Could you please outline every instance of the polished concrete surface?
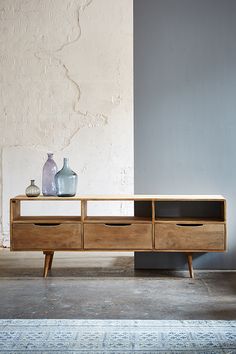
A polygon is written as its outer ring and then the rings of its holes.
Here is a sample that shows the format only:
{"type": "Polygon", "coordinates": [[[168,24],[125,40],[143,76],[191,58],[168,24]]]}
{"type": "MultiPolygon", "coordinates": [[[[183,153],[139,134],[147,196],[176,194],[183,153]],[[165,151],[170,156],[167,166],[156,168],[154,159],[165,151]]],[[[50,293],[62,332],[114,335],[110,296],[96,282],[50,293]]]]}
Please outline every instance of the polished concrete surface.
{"type": "Polygon", "coordinates": [[[236,272],[216,272],[196,271],[196,279],[189,279],[187,271],[177,272],[165,271],[133,270],[133,253],[101,253],[93,252],[89,253],[57,252],[54,259],[53,268],[46,280],[42,278],[43,258],[42,252],[11,252],[5,249],[0,249],[0,318],[63,318],[94,319],[212,319],[236,319],[236,272]]]}

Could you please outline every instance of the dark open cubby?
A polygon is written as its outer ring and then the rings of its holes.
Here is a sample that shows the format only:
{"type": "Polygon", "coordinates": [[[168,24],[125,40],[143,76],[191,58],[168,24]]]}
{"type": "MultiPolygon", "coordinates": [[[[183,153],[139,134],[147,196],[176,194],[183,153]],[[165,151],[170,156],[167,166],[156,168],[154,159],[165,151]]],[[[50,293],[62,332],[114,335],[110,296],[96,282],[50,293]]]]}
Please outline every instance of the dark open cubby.
{"type": "Polygon", "coordinates": [[[137,217],[141,217],[146,218],[152,220],[152,201],[135,201],[134,204],[134,215],[137,217]]]}
{"type": "Polygon", "coordinates": [[[224,221],[224,201],[156,201],[155,204],[155,219],[197,219],[219,221],[224,221]]]}

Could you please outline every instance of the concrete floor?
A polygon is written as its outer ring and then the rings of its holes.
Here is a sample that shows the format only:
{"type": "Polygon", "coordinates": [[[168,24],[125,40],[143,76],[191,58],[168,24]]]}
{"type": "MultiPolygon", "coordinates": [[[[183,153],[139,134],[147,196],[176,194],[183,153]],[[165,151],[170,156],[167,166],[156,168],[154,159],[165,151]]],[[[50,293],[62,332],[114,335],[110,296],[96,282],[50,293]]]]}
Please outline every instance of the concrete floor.
{"type": "Polygon", "coordinates": [[[38,252],[22,252],[14,253],[4,249],[0,249],[0,318],[56,318],[111,319],[230,319],[236,319],[236,272],[211,272],[197,271],[195,280],[188,279],[188,272],[154,271],[134,271],[133,266],[133,253],[86,253],[60,252],[56,253],[52,271],[50,275],[46,280],[42,278],[43,254],[38,252]]]}

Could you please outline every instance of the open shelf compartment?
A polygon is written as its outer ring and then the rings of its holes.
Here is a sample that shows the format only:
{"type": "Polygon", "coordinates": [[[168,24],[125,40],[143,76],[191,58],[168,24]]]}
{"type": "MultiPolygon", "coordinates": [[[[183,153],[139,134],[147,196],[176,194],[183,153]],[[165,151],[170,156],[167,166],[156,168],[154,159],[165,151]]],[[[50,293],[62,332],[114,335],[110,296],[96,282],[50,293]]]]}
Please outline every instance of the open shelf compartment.
{"type": "Polygon", "coordinates": [[[224,201],[220,200],[221,201],[155,201],[155,221],[178,222],[185,221],[191,223],[198,221],[211,222],[225,222],[225,206],[224,201]]]}
{"type": "Polygon", "coordinates": [[[28,224],[32,223],[39,224],[46,224],[69,223],[74,223],[81,222],[81,201],[50,200],[44,201],[45,200],[35,201],[31,200],[27,201],[16,200],[12,199],[11,203],[13,223],[24,223],[28,224]]]}
{"type": "Polygon", "coordinates": [[[152,201],[128,201],[124,200],[108,201],[87,201],[87,212],[83,222],[92,223],[108,223],[115,224],[152,223],[152,201]]]}

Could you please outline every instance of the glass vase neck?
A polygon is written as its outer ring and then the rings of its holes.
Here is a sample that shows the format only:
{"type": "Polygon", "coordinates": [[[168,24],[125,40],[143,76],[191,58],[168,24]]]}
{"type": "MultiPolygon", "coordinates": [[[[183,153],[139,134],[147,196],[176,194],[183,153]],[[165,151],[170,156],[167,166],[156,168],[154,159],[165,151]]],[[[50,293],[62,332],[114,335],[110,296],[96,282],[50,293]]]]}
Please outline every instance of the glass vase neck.
{"type": "Polygon", "coordinates": [[[64,168],[68,168],[69,166],[69,159],[68,158],[64,158],[63,160],[64,162],[63,161],[63,166],[64,168]]]}
{"type": "Polygon", "coordinates": [[[48,157],[48,159],[52,159],[53,157],[53,153],[47,153],[48,157]]]}
{"type": "Polygon", "coordinates": [[[31,180],[31,185],[34,185],[35,184],[35,180],[31,180]]]}

